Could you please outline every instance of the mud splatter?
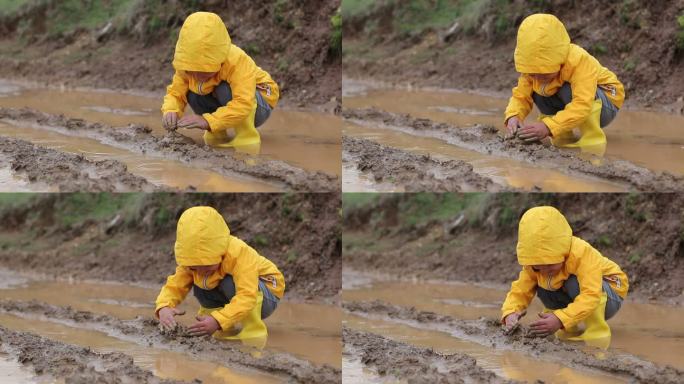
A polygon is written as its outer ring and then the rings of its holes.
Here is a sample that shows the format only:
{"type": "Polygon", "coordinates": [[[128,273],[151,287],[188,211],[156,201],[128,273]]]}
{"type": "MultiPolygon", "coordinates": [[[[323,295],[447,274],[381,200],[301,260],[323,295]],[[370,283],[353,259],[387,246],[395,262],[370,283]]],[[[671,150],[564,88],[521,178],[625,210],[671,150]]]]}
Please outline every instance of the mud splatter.
{"type": "Polygon", "coordinates": [[[539,143],[527,144],[517,140],[505,140],[493,126],[479,125],[467,128],[460,128],[444,123],[436,123],[428,119],[414,118],[409,115],[394,114],[371,108],[369,109],[344,109],[342,115],[347,119],[359,124],[372,123],[395,127],[447,140],[453,144],[482,153],[513,158],[519,160],[543,164],[560,169],[564,169],[568,172],[600,177],[609,180],[626,183],[635,190],[661,192],[684,191],[684,178],[666,172],[657,173],[624,160],[602,159],[601,164],[596,165],[569,152],[539,143]]]}
{"type": "Polygon", "coordinates": [[[370,140],[358,138],[343,136],[343,144],[344,158],[362,172],[367,172],[371,174],[376,182],[388,182],[408,192],[419,191],[431,191],[438,192],[451,191],[455,192],[466,191],[486,191],[493,192],[505,189],[488,178],[475,173],[471,165],[463,161],[455,160],[441,161],[433,158],[428,155],[420,155],[376,143],[370,140]]]}

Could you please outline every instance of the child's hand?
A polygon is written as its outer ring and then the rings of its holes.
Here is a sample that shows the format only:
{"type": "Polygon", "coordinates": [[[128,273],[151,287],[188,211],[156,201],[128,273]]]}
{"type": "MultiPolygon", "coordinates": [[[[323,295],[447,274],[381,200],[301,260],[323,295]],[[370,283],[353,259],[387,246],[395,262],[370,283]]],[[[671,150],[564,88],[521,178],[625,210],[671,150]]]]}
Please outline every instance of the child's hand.
{"type": "Polygon", "coordinates": [[[158,313],[160,322],[165,329],[172,329],[176,326],[176,322],[174,316],[180,315],[184,315],[186,311],[179,310],[175,308],[167,307],[162,307],[158,313]]]}
{"type": "Polygon", "coordinates": [[[541,319],[534,322],[530,324],[530,334],[534,336],[542,337],[547,336],[555,332],[561,328],[562,324],[560,320],[552,313],[539,313],[538,315],[541,319]]]}
{"type": "Polygon", "coordinates": [[[519,120],[517,116],[514,116],[509,118],[506,124],[507,133],[506,138],[511,138],[515,136],[518,130],[521,126],[521,122],[519,120]]]}
{"type": "Polygon", "coordinates": [[[211,316],[197,316],[195,320],[199,321],[188,328],[188,334],[192,336],[199,336],[210,335],[219,330],[220,326],[216,320],[211,316]]]}
{"type": "Polygon", "coordinates": [[[209,130],[209,125],[207,121],[203,117],[199,115],[189,115],[184,117],[178,121],[178,128],[194,128],[206,130],[209,130]]]}
{"type": "Polygon", "coordinates": [[[506,317],[504,320],[503,330],[505,335],[511,334],[517,327],[521,318],[526,314],[526,310],[519,312],[515,312],[508,315],[506,317]]]}
{"type": "Polygon", "coordinates": [[[537,122],[535,123],[529,124],[520,129],[518,136],[526,142],[530,142],[539,141],[547,137],[551,134],[547,126],[542,122],[537,122]]]}
{"type": "Polygon", "coordinates": [[[162,123],[164,128],[168,130],[176,130],[177,126],[178,118],[178,114],[175,112],[168,112],[163,115],[162,123]]]}

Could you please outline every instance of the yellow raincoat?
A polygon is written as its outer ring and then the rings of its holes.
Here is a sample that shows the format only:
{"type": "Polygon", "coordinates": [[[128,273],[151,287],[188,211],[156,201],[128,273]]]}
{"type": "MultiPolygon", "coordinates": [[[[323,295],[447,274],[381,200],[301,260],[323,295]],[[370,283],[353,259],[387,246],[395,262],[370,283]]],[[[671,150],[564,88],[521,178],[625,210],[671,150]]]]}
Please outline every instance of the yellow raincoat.
{"type": "Polygon", "coordinates": [[[603,256],[587,242],[572,235],[572,231],[564,216],[554,207],[543,206],[530,209],[523,216],[519,224],[519,237],[517,247],[517,258],[522,267],[518,280],[513,283],[502,307],[502,321],[508,314],[526,309],[535,295],[537,286],[547,290],[557,290],[562,288],[564,282],[572,274],[578,278],[580,293],[568,307],[553,311],[566,329],[573,327],[589,315],[598,305],[601,297],[603,280],[608,281],[614,291],[622,298],[626,297],[628,289],[628,278],[616,263],[603,256]],[[533,265],[555,264],[563,262],[563,266],[560,272],[552,277],[533,271],[533,265]]]}
{"type": "Polygon", "coordinates": [[[205,12],[196,12],[188,17],[181,28],[176,46],[173,64],[175,71],[172,82],[167,88],[167,92],[161,109],[162,113],[175,112],[182,116],[187,102],[186,94],[189,90],[200,95],[210,94],[221,81],[226,81],[231,87],[233,99],[225,106],[218,109],[213,113],[202,114],[209,124],[211,132],[223,131],[234,127],[247,118],[256,104],[255,91],[259,90],[267,103],[274,109],[279,99],[279,87],[266,71],[257,66],[253,60],[241,49],[233,44],[224,23],[217,14],[205,12]],[[204,83],[198,82],[185,71],[208,72],[217,72],[215,76],[204,83]]]}
{"type": "Polygon", "coordinates": [[[256,305],[259,280],[263,280],[271,292],[278,298],[282,298],[285,290],[284,277],[275,265],[241,240],[231,235],[229,229],[221,215],[212,207],[194,207],[187,210],[181,215],[177,227],[177,237],[175,245],[175,257],[178,265],[174,275],[168,277],[167,281],[156,300],[156,314],[163,307],[175,307],[182,302],[194,284],[203,289],[215,289],[226,275],[232,275],[237,293],[223,309],[211,313],[223,330],[228,330],[233,325],[238,322],[256,305]],[[212,265],[221,263],[217,271],[205,276],[188,268],[190,266],[212,265]]]}
{"type": "Polygon", "coordinates": [[[533,106],[532,92],[545,96],[553,96],[566,81],[570,84],[572,91],[572,101],[561,111],[554,115],[542,119],[554,138],[565,132],[571,131],[586,119],[590,113],[598,86],[604,90],[607,97],[617,108],[621,108],[625,97],[624,87],[613,72],[602,66],[595,58],[582,48],[570,42],[570,38],[563,24],[555,16],[547,14],[536,14],[528,17],[522,22],[519,28],[514,56],[516,69],[520,74],[517,86],[513,88],[511,97],[505,112],[505,122],[511,117],[516,116],[522,121],[528,116],[533,106]],[[545,74],[559,72],[558,76],[550,82],[545,84],[534,79],[528,74],[545,74]]]}

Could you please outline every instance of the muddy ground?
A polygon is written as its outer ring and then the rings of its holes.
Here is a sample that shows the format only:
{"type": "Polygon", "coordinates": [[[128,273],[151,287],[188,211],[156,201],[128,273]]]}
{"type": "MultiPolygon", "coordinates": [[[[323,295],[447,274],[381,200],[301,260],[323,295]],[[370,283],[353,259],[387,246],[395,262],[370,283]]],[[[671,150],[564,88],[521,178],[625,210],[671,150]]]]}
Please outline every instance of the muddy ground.
{"type": "Polygon", "coordinates": [[[624,183],[629,189],[640,191],[667,192],[684,190],[684,177],[673,175],[667,172],[655,172],[623,160],[601,159],[598,165],[590,158],[584,158],[579,155],[564,151],[552,146],[539,143],[528,144],[516,139],[504,139],[496,127],[484,125],[478,125],[466,128],[456,127],[446,123],[437,123],[427,119],[415,118],[408,115],[400,115],[371,108],[369,109],[345,109],[342,116],[349,121],[358,124],[373,124],[441,139],[455,145],[482,153],[510,158],[562,170],[566,173],[599,177],[603,179],[624,183]]]}
{"type": "Polygon", "coordinates": [[[440,383],[444,384],[473,382],[502,383],[513,383],[513,381],[504,380],[498,377],[492,372],[479,367],[472,357],[462,354],[452,354],[446,355],[438,353],[430,349],[416,347],[409,344],[398,342],[372,333],[359,331],[344,326],[343,331],[343,341],[349,357],[353,359],[360,359],[363,364],[374,368],[379,375],[411,383],[440,383]]]}
{"type": "MultiPolygon", "coordinates": [[[[42,128],[70,135],[86,137],[107,142],[135,153],[156,155],[203,167],[211,166],[212,170],[228,176],[240,175],[245,177],[267,181],[284,189],[306,191],[330,191],[339,190],[339,178],[317,171],[309,171],[298,168],[281,161],[261,159],[257,161],[237,158],[229,153],[219,151],[206,146],[200,146],[191,139],[172,131],[163,137],[152,136],[150,127],[132,124],[126,127],[113,127],[99,123],[90,123],[80,119],[69,118],[62,115],[53,115],[30,109],[0,108],[0,119],[13,124],[38,125],[42,128]]],[[[48,184],[49,176],[36,178],[36,181],[48,184]]]]}
{"type": "Polygon", "coordinates": [[[340,370],[327,365],[315,366],[309,362],[285,353],[265,353],[258,358],[247,352],[241,350],[233,344],[218,341],[209,337],[196,338],[160,333],[157,320],[152,318],[140,318],[124,321],[108,315],[99,315],[85,311],[76,311],[68,307],[65,308],[37,302],[17,302],[4,300],[0,302],[0,311],[7,313],[25,316],[45,316],[53,320],[60,320],[75,324],[81,328],[121,332],[127,340],[142,344],[193,355],[194,357],[223,364],[227,363],[272,373],[298,383],[339,383],[340,370]]]}
{"type": "Polygon", "coordinates": [[[481,89],[508,92],[515,84],[518,75],[515,71],[513,60],[517,28],[526,16],[535,13],[551,13],[557,15],[565,25],[573,42],[588,50],[606,67],[615,72],[625,86],[627,93],[627,105],[640,105],[684,113],[684,55],[682,27],[678,21],[684,10],[684,3],[680,0],[661,1],[648,7],[643,7],[632,1],[606,3],[594,1],[568,1],[542,2],[530,0],[520,0],[511,2],[482,1],[476,2],[415,3],[410,1],[390,2],[378,2],[358,10],[343,7],[344,23],[344,48],[343,63],[345,76],[369,78],[397,83],[464,89],[481,89]]]}
{"type": "Polygon", "coordinates": [[[343,136],[343,157],[345,165],[353,167],[364,173],[370,174],[375,182],[392,184],[396,189],[408,192],[423,191],[445,192],[450,191],[460,192],[477,191],[497,192],[506,189],[489,179],[474,172],[471,164],[457,160],[449,160],[443,161],[433,158],[428,155],[419,155],[376,143],[366,139],[343,136]]]}
{"type": "Polygon", "coordinates": [[[104,191],[111,192],[143,191],[147,192],[160,191],[166,189],[152,184],[142,177],[131,174],[127,169],[127,165],[115,160],[90,160],[81,155],[66,153],[38,146],[23,140],[0,137],[0,156],[3,164],[7,164],[13,173],[30,183],[41,185],[47,191],[50,185],[60,192],[70,192],[87,191],[100,192],[104,191]]]}
{"type": "Polygon", "coordinates": [[[198,8],[196,2],[181,0],[166,2],[120,2],[116,4],[83,4],[82,9],[74,10],[55,1],[28,1],[26,6],[0,17],[0,65],[4,68],[3,76],[54,85],[85,86],[114,89],[163,90],[169,84],[173,74],[172,59],[178,32],[185,18],[191,13],[201,9],[219,14],[226,23],[233,42],[253,57],[257,64],[270,73],[281,88],[283,105],[314,107],[322,107],[328,110],[340,110],[341,43],[336,40],[337,28],[333,26],[332,19],[340,7],[340,0],[323,1],[285,2],[275,3],[271,1],[206,1],[198,8]],[[82,19],[72,17],[77,11],[82,13],[82,19]],[[93,25],[93,20],[99,17],[101,21],[93,25]]]}
{"type": "MultiPolygon", "coordinates": [[[[482,318],[478,320],[466,321],[431,312],[419,311],[415,309],[396,306],[378,301],[372,302],[343,302],[343,308],[352,313],[369,317],[389,317],[394,321],[416,323],[420,328],[437,330],[459,335],[459,337],[488,345],[494,348],[507,349],[528,353],[540,359],[562,362],[573,367],[594,369],[610,374],[623,375],[641,383],[678,383],[684,379],[684,371],[668,366],[662,367],[629,354],[608,352],[605,358],[597,359],[594,351],[589,350],[559,341],[553,337],[543,338],[529,338],[521,327],[514,335],[505,335],[501,332],[499,319],[482,318]]],[[[386,348],[381,344],[375,344],[369,343],[370,353],[383,354],[386,348]]],[[[405,346],[393,345],[400,355],[405,346]]],[[[436,362],[432,362],[421,365],[429,367],[436,362]]]]}
{"type": "Polygon", "coordinates": [[[135,365],[131,357],[121,353],[96,353],[87,348],[76,347],[71,345],[55,341],[29,333],[13,331],[0,326],[0,345],[5,351],[18,358],[21,363],[31,366],[36,375],[48,375],[54,378],[60,378],[69,383],[100,383],[104,384],[127,383],[165,384],[186,383],[182,381],[162,379],[154,376],[152,372],[142,369],[135,365]]]}

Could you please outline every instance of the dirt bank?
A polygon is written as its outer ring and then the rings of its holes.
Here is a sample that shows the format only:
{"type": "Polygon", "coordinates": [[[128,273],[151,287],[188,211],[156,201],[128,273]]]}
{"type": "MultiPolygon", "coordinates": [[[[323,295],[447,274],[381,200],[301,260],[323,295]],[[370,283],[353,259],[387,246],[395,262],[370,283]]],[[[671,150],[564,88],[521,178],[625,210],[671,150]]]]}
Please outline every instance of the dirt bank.
{"type": "Polygon", "coordinates": [[[5,300],[0,302],[0,310],[9,313],[21,316],[32,315],[45,316],[53,320],[58,320],[70,322],[81,328],[93,329],[109,333],[113,332],[123,334],[122,338],[141,344],[172,350],[177,352],[191,354],[196,358],[223,364],[229,364],[252,368],[286,377],[296,383],[338,383],[341,374],[340,370],[327,365],[315,366],[309,362],[285,353],[276,353],[264,352],[261,357],[255,357],[248,352],[243,351],[234,344],[217,341],[211,337],[193,338],[171,334],[161,334],[158,327],[158,320],[150,318],[138,318],[134,320],[124,321],[108,315],[99,315],[84,311],[75,311],[69,307],[65,308],[36,302],[18,302],[5,300]]]}
{"type": "Polygon", "coordinates": [[[113,160],[91,161],[80,155],[66,153],[38,146],[23,140],[0,137],[0,155],[9,166],[14,174],[24,177],[31,183],[37,183],[62,192],[97,192],[106,191],[113,192],[140,191],[151,192],[166,189],[151,184],[144,178],[131,174],[124,163],[113,160]]]}
{"type": "Polygon", "coordinates": [[[343,326],[343,340],[345,347],[354,352],[354,357],[360,358],[363,364],[375,368],[381,376],[391,376],[396,380],[400,380],[412,383],[439,383],[443,384],[477,382],[496,383],[514,383],[503,379],[477,365],[475,359],[467,355],[461,354],[443,354],[437,353],[430,349],[420,348],[404,343],[397,342],[376,334],[354,330],[343,326]]]}
{"type": "Polygon", "coordinates": [[[499,349],[508,349],[524,352],[546,360],[551,360],[579,368],[590,368],[613,374],[626,375],[641,383],[677,383],[684,379],[684,372],[669,366],[661,367],[632,355],[620,353],[606,352],[606,358],[598,359],[591,350],[587,350],[569,343],[559,341],[553,337],[543,338],[528,338],[522,329],[513,335],[507,336],[502,333],[498,319],[482,319],[471,321],[461,320],[432,312],[419,311],[414,308],[399,307],[379,301],[372,302],[344,302],[343,306],[347,311],[364,316],[388,318],[394,321],[407,322],[425,328],[446,332],[467,340],[499,349]]]}
{"type": "Polygon", "coordinates": [[[252,1],[204,1],[199,8],[196,1],[176,0],[162,3],[134,1],[70,3],[28,0],[23,8],[13,6],[14,10],[5,10],[0,18],[0,62],[5,77],[19,78],[55,85],[77,85],[117,89],[140,89],[162,91],[170,82],[173,72],[171,63],[179,28],[190,13],[200,10],[218,13],[227,25],[234,44],[242,48],[279,83],[285,104],[304,106],[328,105],[327,109],[340,108],[341,49],[341,23],[334,21],[340,5],[340,0],[292,2],[252,1]]]}
{"type": "Polygon", "coordinates": [[[376,200],[355,206],[344,204],[344,264],[358,270],[372,270],[404,276],[508,284],[517,278],[520,269],[515,254],[518,219],[529,207],[543,205],[555,206],[567,217],[575,235],[589,242],[605,256],[619,264],[629,277],[631,295],[643,298],[682,301],[684,288],[684,240],[683,233],[684,200],[680,194],[504,194],[493,195],[442,195],[422,194],[414,196],[404,196],[383,194],[376,200]]]}
{"type": "Polygon", "coordinates": [[[595,165],[589,160],[582,159],[569,151],[564,151],[552,146],[539,143],[528,144],[516,139],[507,140],[502,137],[497,129],[491,126],[481,125],[465,128],[457,127],[444,123],[435,123],[428,119],[413,118],[409,115],[394,114],[372,108],[370,109],[344,109],[343,117],[358,124],[371,124],[387,126],[417,134],[442,139],[452,144],[482,153],[510,158],[565,170],[570,174],[579,174],[598,177],[627,184],[634,190],[643,191],[668,192],[684,191],[684,178],[666,172],[657,173],[623,160],[601,159],[600,165],[595,165]]]}
{"type": "Polygon", "coordinates": [[[387,182],[406,192],[425,191],[443,192],[448,191],[458,192],[479,191],[495,192],[504,189],[490,179],[474,172],[471,164],[457,160],[440,161],[427,155],[419,155],[398,149],[379,144],[366,139],[343,136],[343,150],[346,163],[365,173],[369,173],[376,182],[387,182]]]}
{"type": "Polygon", "coordinates": [[[66,134],[83,136],[117,146],[136,153],[145,154],[152,154],[197,165],[199,167],[211,166],[213,170],[226,175],[240,175],[256,178],[299,191],[328,191],[339,190],[340,186],[339,178],[319,171],[307,171],[278,160],[258,160],[255,165],[253,160],[236,158],[230,153],[213,149],[207,146],[200,146],[190,139],[177,133],[170,133],[163,137],[156,137],[151,134],[151,129],[147,126],[131,124],[126,127],[113,127],[98,123],[89,123],[81,119],[68,118],[62,115],[52,115],[29,109],[0,108],[0,119],[12,124],[38,125],[43,129],[50,129],[66,134]]]}
{"type": "Polygon", "coordinates": [[[566,27],[573,42],[588,50],[605,66],[615,72],[626,88],[628,102],[657,107],[670,104],[669,110],[684,113],[684,65],[684,26],[680,20],[684,11],[684,3],[680,0],[661,1],[648,7],[642,7],[638,2],[628,1],[607,3],[592,1],[551,1],[518,0],[509,2],[490,1],[426,3],[409,1],[383,2],[348,4],[343,7],[344,27],[344,50],[343,59],[345,75],[403,83],[453,88],[488,89],[509,93],[517,80],[513,59],[517,29],[524,18],[533,13],[552,13],[559,17],[566,27]]]}
{"type": "Polygon", "coordinates": [[[192,206],[205,205],[213,206],[224,215],[232,233],[245,241],[276,264],[286,277],[286,298],[326,300],[337,296],[341,285],[341,241],[339,217],[340,194],[179,194],[85,195],[51,194],[37,196],[11,206],[6,203],[0,208],[0,262],[4,268],[45,274],[52,277],[113,280],[160,284],[176,269],[173,248],[177,219],[184,210],[192,206]]]}

